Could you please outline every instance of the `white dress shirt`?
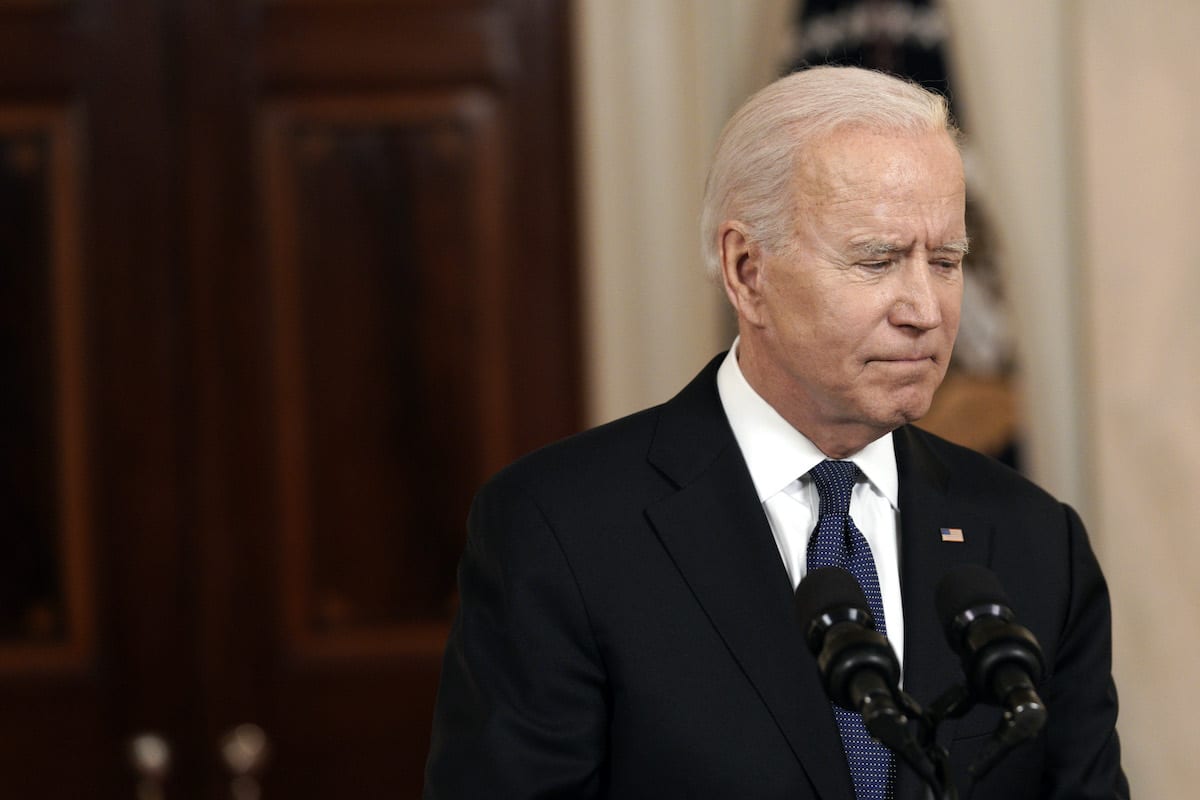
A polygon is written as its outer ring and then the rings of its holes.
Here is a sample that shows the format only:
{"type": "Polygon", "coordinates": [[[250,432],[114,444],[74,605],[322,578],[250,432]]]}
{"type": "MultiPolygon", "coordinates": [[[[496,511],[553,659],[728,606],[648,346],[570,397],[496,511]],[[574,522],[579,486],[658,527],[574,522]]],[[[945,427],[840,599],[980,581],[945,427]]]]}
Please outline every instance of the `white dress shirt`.
{"type": "MultiPolygon", "coordinates": [[[[738,364],[736,339],[718,371],[717,382],[720,398],[766,514],[794,590],[807,571],[807,546],[819,518],[819,495],[808,470],[827,458],[810,440],[794,428],[748,384],[738,364]]],[[[850,514],[871,548],[879,580],[888,639],[902,662],[903,656],[903,623],[898,564],[898,475],[891,433],[874,441],[845,460],[853,461],[862,474],[851,495],[850,514]]]]}

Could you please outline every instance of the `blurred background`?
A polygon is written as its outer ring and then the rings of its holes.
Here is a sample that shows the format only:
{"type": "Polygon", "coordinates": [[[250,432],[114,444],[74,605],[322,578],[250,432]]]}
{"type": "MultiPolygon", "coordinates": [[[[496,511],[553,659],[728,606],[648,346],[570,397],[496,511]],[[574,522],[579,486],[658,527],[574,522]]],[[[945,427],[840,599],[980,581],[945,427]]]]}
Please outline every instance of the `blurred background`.
{"type": "Polygon", "coordinates": [[[963,338],[927,426],[1008,461],[1081,510],[1111,584],[1126,770],[1139,797],[1189,797],[1200,777],[1190,746],[1200,740],[1187,701],[1199,655],[1200,322],[1200,255],[1190,239],[1200,201],[1199,4],[1184,0],[436,0],[0,0],[0,545],[0,798],[417,798],[469,497],[485,477],[521,453],[585,427],[668,398],[733,336],[722,294],[703,277],[696,226],[706,163],[723,121],[753,90],[798,64],[850,60],[910,74],[949,94],[966,133],[973,240],[963,338]]]}

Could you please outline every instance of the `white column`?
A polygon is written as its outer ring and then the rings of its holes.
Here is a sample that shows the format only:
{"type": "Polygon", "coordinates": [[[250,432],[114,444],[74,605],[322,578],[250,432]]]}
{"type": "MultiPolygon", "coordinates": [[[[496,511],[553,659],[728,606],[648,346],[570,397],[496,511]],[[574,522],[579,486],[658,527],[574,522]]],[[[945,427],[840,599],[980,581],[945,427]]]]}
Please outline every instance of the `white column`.
{"type": "Polygon", "coordinates": [[[1194,36],[1200,31],[1200,5],[1191,0],[1143,0],[1137,4],[1112,0],[1072,1],[1077,29],[1082,185],[1080,212],[1087,233],[1082,254],[1087,276],[1079,294],[1087,303],[1088,394],[1092,396],[1098,540],[1115,603],[1116,669],[1122,701],[1122,730],[1128,768],[1138,797],[1194,797],[1200,784],[1200,761],[1194,752],[1200,733],[1189,699],[1195,692],[1195,665],[1200,663],[1200,579],[1200,315],[1200,252],[1196,242],[1200,189],[1200,57],[1194,36]]]}
{"type": "Polygon", "coordinates": [[[584,250],[584,300],[589,422],[600,422],[669,398],[710,358],[730,343],[732,326],[725,299],[716,286],[706,280],[699,255],[698,217],[708,161],[724,118],[752,91],[769,79],[774,41],[785,29],[774,20],[789,4],[780,0],[575,0],[581,203],[584,250]]]}
{"type": "Polygon", "coordinates": [[[943,0],[950,13],[974,131],[1000,203],[1019,325],[1034,476],[1061,496],[1080,504],[1109,581],[1114,604],[1115,671],[1123,704],[1120,721],[1125,765],[1137,797],[1190,797],[1200,783],[1200,762],[1191,751],[1200,734],[1188,704],[1200,651],[1195,612],[1199,607],[1200,509],[1200,326],[1195,309],[1200,290],[1200,255],[1193,241],[1200,196],[1200,53],[1193,40],[1200,27],[1200,5],[1191,0],[1054,0],[943,0]]]}
{"type": "Polygon", "coordinates": [[[1072,97],[1069,38],[1062,3],[1043,0],[942,0],[951,25],[951,56],[956,80],[965,101],[969,131],[997,221],[1014,318],[1020,373],[1027,472],[1045,488],[1078,508],[1087,519],[1093,505],[1086,471],[1088,442],[1084,432],[1088,404],[1081,384],[1078,252],[1073,213],[1072,97]]]}

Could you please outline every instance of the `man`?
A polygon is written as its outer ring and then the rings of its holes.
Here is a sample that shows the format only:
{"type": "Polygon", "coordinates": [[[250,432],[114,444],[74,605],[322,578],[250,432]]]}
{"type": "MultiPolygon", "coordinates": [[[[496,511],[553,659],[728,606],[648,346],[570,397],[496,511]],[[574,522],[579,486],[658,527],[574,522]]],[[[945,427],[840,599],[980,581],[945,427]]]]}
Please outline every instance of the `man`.
{"type": "MultiPolygon", "coordinates": [[[[897,79],[853,68],[816,68],[783,78],[754,96],[726,126],[709,176],[702,225],[706,260],[738,313],[739,339],[673,400],[529,455],[492,479],[476,498],[460,572],[461,608],[447,650],[426,777],[425,798],[803,798],[924,797],[917,775],[865,747],[859,720],[835,718],[793,614],[793,588],[834,549],[849,559],[903,665],[905,690],[926,704],[963,677],[933,608],[934,586],[953,564],[983,564],[1000,576],[1020,619],[1040,639],[1048,667],[1040,690],[1050,721],[1038,739],[1015,750],[973,791],[973,799],[1127,797],[1116,738],[1107,592],[1076,513],[999,464],[910,427],[927,409],[946,369],[958,326],[966,246],[963,169],[943,99],[897,79]],[[849,522],[834,509],[833,483],[850,495],[849,522]]],[[[1000,721],[999,710],[981,707],[939,729],[959,778],[1000,721]]]]}

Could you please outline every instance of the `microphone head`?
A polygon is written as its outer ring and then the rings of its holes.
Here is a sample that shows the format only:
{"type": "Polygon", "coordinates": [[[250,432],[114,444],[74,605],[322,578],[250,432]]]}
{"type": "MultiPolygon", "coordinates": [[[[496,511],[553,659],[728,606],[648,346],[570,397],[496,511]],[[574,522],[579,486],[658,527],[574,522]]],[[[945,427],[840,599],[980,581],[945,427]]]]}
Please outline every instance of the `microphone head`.
{"type": "Polygon", "coordinates": [[[1017,623],[1008,598],[998,579],[991,571],[974,564],[961,564],[949,570],[940,581],[936,591],[935,601],[938,617],[942,620],[948,641],[963,660],[963,666],[972,690],[987,702],[1000,703],[1005,698],[998,696],[995,681],[1004,666],[1017,665],[1032,677],[1034,681],[1040,680],[1044,667],[1040,646],[1032,633],[1017,623]]]}
{"type": "Polygon", "coordinates": [[[849,710],[860,710],[854,687],[860,685],[863,673],[872,673],[879,686],[897,692],[901,668],[894,651],[884,635],[876,631],[864,592],[856,579],[843,568],[829,567],[811,570],[799,584],[795,597],[795,607],[808,647],[816,658],[824,687],[830,698],[840,706],[849,710]]]}
{"type": "Polygon", "coordinates": [[[1009,600],[997,577],[990,570],[975,564],[959,564],[949,570],[943,577],[937,587],[935,603],[939,618],[947,622],[964,609],[981,605],[1009,605],[1009,600]]]}
{"type": "Polygon", "coordinates": [[[838,567],[822,567],[808,572],[797,588],[794,600],[796,613],[810,650],[815,654],[820,651],[824,635],[832,625],[842,621],[856,620],[867,627],[873,627],[873,619],[868,609],[868,603],[858,581],[847,571],[838,567]]]}
{"type": "Polygon", "coordinates": [[[1008,619],[1012,616],[1008,597],[995,574],[981,566],[973,564],[961,564],[951,568],[943,577],[936,588],[935,605],[938,616],[948,633],[959,631],[980,613],[988,613],[1008,619]]]}

